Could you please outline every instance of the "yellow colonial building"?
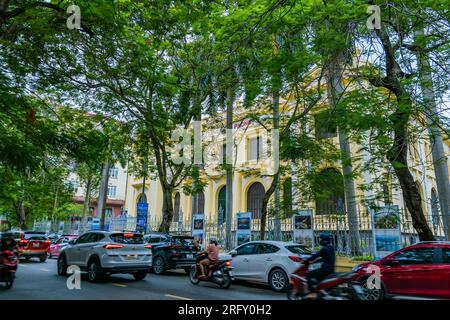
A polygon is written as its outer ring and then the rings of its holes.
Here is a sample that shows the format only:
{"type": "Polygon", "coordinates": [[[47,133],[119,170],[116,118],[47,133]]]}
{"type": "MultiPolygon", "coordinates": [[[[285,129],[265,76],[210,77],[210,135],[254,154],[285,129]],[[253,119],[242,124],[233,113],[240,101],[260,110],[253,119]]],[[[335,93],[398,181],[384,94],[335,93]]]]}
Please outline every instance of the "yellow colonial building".
{"type": "MultiPolygon", "coordinates": [[[[266,129],[257,122],[248,120],[243,113],[235,112],[234,143],[233,206],[233,215],[239,212],[251,212],[256,222],[260,219],[263,196],[270,185],[273,173],[274,158],[268,158],[267,155],[272,145],[266,129]]],[[[193,214],[204,213],[207,222],[221,226],[225,219],[226,205],[226,181],[225,170],[219,165],[205,161],[201,177],[205,184],[204,192],[198,196],[193,197],[184,193],[181,187],[173,194],[174,212],[173,224],[190,222],[193,214]]],[[[442,222],[439,217],[437,190],[431,155],[431,145],[425,130],[422,136],[411,145],[409,155],[411,170],[422,195],[424,211],[431,226],[438,233],[442,233],[442,222]]],[[[373,199],[373,203],[380,206],[387,205],[398,205],[401,209],[405,208],[400,190],[396,185],[394,175],[390,175],[384,184],[379,184],[380,178],[387,173],[381,170],[377,172],[364,172],[355,179],[357,203],[360,214],[368,215],[367,199],[373,199]],[[375,185],[375,180],[377,185],[371,191],[360,186],[375,185]],[[381,192],[383,197],[374,197],[381,192]]],[[[290,201],[283,201],[283,216],[287,220],[294,209],[312,208],[315,215],[325,215],[329,212],[345,212],[345,197],[343,190],[332,195],[320,203],[316,201],[302,202],[296,184],[291,182],[296,180],[295,172],[299,169],[289,165],[290,169],[281,179],[281,199],[290,197],[290,201]]],[[[162,208],[162,189],[156,175],[150,174],[145,183],[145,196],[149,206],[149,223],[155,225],[161,220],[162,208]]],[[[142,194],[143,178],[128,175],[125,206],[129,216],[136,216],[136,208],[142,194]]],[[[308,117],[311,134],[331,142],[338,147],[339,141],[335,128],[325,128],[318,124],[322,107],[308,117]]],[[[204,147],[214,143],[208,151],[219,158],[224,154],[225,135],[222,129],[208,127],[204,132],[204,147]]],[[[351,143],[351,152],[355,156],[354,167],[360,166],[370,156],[358,145],[351,143]]],[[[324,173],[342,177],[340,162],[332,163],[322,163],[324,173]]],[[[447,156],[447,164],[450,169],[450,140],[446,139],[445,148],[447,156]]],[[[290,102],[284,100],[282,112],[290,109],[290,102]]],[[[219,128],[224,127],[222,122],[219,128]]],[[[327,188],[326,183],[322,188],[327,188]]]]}

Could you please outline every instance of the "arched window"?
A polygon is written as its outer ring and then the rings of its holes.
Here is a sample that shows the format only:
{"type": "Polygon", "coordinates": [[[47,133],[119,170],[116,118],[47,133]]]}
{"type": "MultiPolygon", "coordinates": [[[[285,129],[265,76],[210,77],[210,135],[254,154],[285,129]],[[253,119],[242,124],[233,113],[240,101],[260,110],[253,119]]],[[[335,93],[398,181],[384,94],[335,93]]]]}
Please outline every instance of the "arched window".
{"type": "Polygon", "coordinates": [[[226,212],[226,186],[224,186],[220,189],[218,197],[218,213],[217,211],[218,217],[218,224],[221,225],[225,222],[226,212]]]}
{"type": "Polygon", "coordinates": [[[433,188],[431,191],[431,204],[432,216],[433,226],[435,230],[439,228],[440,226],[440,214],[439,199],[436,190],[433,188]]]}
{"type": "Polygon", "coordinates": [[[174,209],[173,221],[178,222],[180,217],[180,195],[178,191],[175,195],[174,200],[173,211],[174,209]]]}
{"type": "Polygon", "coordinates": [[[204,214],[204,209],[205,201],[204,194],[205,193],[201,192],[193,196],[193,215],[198,214],[204,214]]]}
{"type": "Polygon", "coordinates": [[[247,195],[247,212],[252,212],[252,218],[255,219],[260,219],[261,217],[262,204],[265,193],[265,191],[264,187],[261,183],[257,182],[252,184],[248,190],[247,195]]]}
{"type": "Polygon", "coordinates": [[[312,184],[316,205],[316,214],[337,214],[345,213],[345,198],[343,176],[340,171],[334,168],[326,168],[321,171],[315,176],[312,184]]]}

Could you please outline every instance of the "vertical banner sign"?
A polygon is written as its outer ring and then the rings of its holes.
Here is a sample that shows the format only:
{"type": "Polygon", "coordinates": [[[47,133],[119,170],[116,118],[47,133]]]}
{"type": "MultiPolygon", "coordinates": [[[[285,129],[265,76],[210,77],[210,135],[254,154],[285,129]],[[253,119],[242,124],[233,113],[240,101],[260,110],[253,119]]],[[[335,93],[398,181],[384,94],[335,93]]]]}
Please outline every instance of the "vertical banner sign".
{"type": "Polygon", "coordinates": [[[313,218],[312,209],[304,209],[298,211],[292,216],[293,232],[293,241],[300,244],[304,245],[308,247],[312,250],[314,249],[314,237],[313,222],[313,218]]]}
{"type": "Polygon", "coordinates": [[[393,206],[388,206],[372,209],[372,216],[374,247],[375,258],[379,259],[401,248],[401,235],[400,224],[399,207],[396,205],[393,206]]]}
{"type": "Polygon", "coordinates": [[[195,242],[203,249],[205,248],[204,243],[205,234],[204,221],[204,214],[195,214],[197,215],[193,215],[192,226],[193,224],[192,231],[192,238],[193,236],[195,242]]]}
{"type": "Polygon", "coordinates": [[[147,230],[148,209],[148,203],[137,203],[137,215],[136,232],[142,233],[145,234],[147,230]]]}
{"type": "Polygon", "coordinates": [[[252,220],[251,222],[252,217],[252,213],[250,212],[240,212],[242,213],[237,213],[237,229],[236,233],[237,245],[240,245],[247,242],[251,241],[251,237],[252,227],[251,229],[252,220]]]}

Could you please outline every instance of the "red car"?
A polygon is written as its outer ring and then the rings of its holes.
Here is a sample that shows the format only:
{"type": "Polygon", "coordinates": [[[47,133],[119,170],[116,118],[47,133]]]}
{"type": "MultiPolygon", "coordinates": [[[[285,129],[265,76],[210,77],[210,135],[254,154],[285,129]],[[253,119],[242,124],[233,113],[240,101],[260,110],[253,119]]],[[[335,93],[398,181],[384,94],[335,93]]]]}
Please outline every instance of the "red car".
{"type": "Polygon", "coordinates": [[[79,235],[64,235],[60,237],[60,238],[50,245],[48,252],[48,257],[50,258],[54,257],[58,257],[62,249],[66,247],[68,244],[70,240],[77,239],[79,235]]]}
{"type": "Polygon", "coordinates": [[[20,257],[28,259],[35,257],[39,258],[41,262],[45,262],[47,258],[47,252],[50,246],[51,242],[46,236],[44,232],[30,231],[23,233],[22,239],[18,241],[20,252],[20,257]]]}
{"type": "Polygon", "coordinates": [[[379,300],[395,295],[450,299],[450,242],[444,242],[432,241],[430,242],[421,242],[417,244],[403,248],[379,260],[357,266],[352,270],[359,273],[359,279],[366,288],[366,298],[370,300],[379,300]],[[367,278],[375,272],[368,270],[370,264],[380,268],[381,288],[367,289],[367,278]]]}

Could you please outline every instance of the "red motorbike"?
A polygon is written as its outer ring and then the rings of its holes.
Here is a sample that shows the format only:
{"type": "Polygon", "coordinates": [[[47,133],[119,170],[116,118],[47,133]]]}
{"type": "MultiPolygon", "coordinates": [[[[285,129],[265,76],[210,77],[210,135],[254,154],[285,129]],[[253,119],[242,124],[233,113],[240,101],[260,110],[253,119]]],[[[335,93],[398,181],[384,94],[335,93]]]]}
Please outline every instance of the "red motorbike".
{"type": "Polygon", "coordinates": [[[328,276],[318,283],[315,284],[311,290],[308,290],[308,281],[307,279],[309,263],[303,263],[290,277],[290,287],[287,293],[289,300],[305,300],[310,292],[314,292],[319,300],[362,300],[364,295],[364,289],[360,283],[356,279],[359,275],[353,272],[345,273],[335,273],[328,276]]]}
{"type": "Polygon", "coordinates": [[[10,289],[13,284],[19,261],[18,252],[14,251],[5,250],[5,251],[0,252],[0,282],[5,282],[6,289],[10,289]]]}

